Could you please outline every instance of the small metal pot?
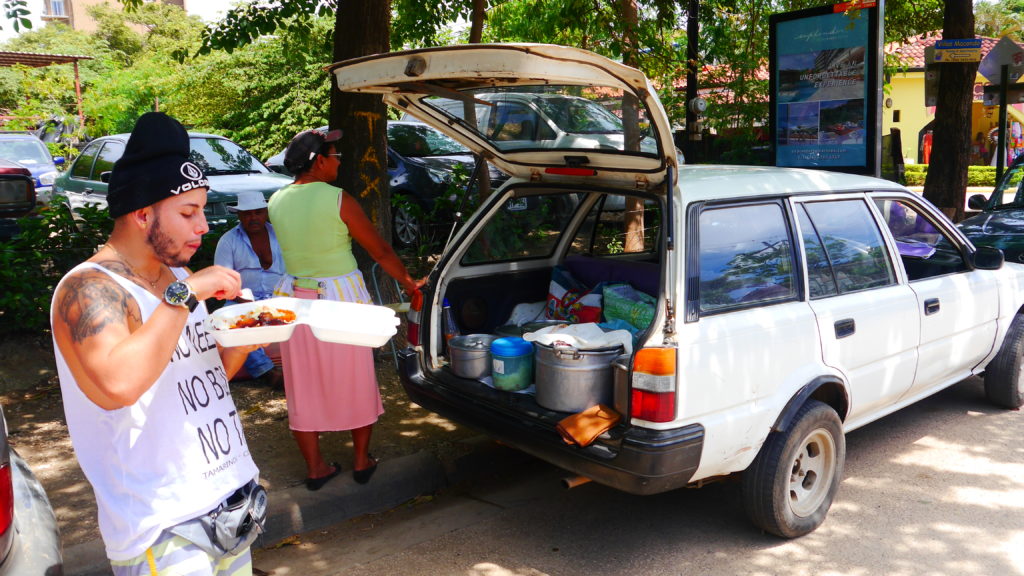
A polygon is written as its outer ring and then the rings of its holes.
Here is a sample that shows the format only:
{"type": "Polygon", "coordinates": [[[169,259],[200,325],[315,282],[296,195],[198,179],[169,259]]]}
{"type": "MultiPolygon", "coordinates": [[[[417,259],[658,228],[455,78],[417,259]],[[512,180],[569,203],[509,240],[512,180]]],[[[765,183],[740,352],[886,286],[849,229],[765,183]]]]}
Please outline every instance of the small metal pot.
{"type": "Polygon", "coordinates": [[[465,378],[478,379],[491,374],[491,360],[490,345],[499,336],[488,334],[471,334],[452,338],[448,343],[451,369],[457,375],[465,378]]]}

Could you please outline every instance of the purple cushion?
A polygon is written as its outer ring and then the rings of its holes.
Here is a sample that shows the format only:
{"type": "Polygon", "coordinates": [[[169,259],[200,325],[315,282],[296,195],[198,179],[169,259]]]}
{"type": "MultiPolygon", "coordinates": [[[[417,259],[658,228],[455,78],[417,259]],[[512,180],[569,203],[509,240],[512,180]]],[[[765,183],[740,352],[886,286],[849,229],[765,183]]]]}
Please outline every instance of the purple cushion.
{"type": "Polygon", "coordinates": [[[660,267],[654,263],[605,258],[599,258],[577,255],[570,255],[565,260],[563,264],[577,280],[591,287],[603,282],[627,282],[637,289],[655,297],[659,294],[660,267]]]}

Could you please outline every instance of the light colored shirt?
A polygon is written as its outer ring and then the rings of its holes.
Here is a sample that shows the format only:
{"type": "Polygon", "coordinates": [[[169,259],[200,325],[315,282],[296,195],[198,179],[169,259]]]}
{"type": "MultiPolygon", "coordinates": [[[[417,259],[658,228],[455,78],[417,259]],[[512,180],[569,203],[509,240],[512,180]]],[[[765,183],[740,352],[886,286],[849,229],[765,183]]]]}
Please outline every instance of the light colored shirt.
{"type": "Polygon", "coordinates": [[[287,273],[295,277],[316,278],[330,278],[345,275],[357,269],[357,264],[352,251],[352,240],[347,226],[340,217],[340,199],[341,189],[323,182],[314,182],[305,184],[293,184],[286,186],[274,193],[269,202],[270,218],[275,224],[285,262],[287,273]]]}
{"type": "MultiPolygon", "coordinates": [[[[82,469],[93,488],[97,500],[99,527],[110,560],[128,560],[141,554],[155,542],[163,529],[204,514],[259,474],[242,431],[241,420],[228,388],[228,381],[215,341],[206,329],[207,308],[201,301],[184,326],[174,352],[160,376],[133,405],[108,411],[91,402],[78,385],[56,342],[54,348],[66,418],[74,450],[82,469]]],[[[144,323],[160,304],[161,299],[121,276],[92,263],[82,263],[68,274],[90,267],[107,273],[137,301],[144,323]]],[[[183,268],[171,269],[179,280],[188,275],[183,268]]]]}
{"type": "Polygon", "coordinates": [[[270,239],[272,263],[269,269],[263,269],[259,257],[253,248],[247,233],[243,230],[240,224],[232,228],[221,237],[215,250],[214,264],[236,270],[241,274],[242,287],[250,289],[256,299],[260,300],[272,297],[275,287],[285,272],[284,258],[273,226],[268,223],[267,227],[270,239]]]}

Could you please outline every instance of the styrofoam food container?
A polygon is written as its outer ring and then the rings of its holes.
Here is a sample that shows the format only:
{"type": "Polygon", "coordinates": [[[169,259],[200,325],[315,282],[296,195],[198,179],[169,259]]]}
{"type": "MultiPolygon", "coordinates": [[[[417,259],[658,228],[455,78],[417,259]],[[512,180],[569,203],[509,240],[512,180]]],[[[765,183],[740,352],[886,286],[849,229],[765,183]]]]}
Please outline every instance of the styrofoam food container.
{"type": "Polygon", "coordinates": [[[224,347],[244,346],[287,341],[298,324],[308,324],[315,337],[324,341],[371,347],[383,346],[396,332],[399,320],[394,311],[388,307],[354,303],[279,297],[254,302],[225,306],[211,314],[207,321],[209,329],[218,343],[224,347]],[[294,323],[286,325],[229,329],[239,316],[264,307],[275,309],[291,310],[297,315],[294,323]]]}

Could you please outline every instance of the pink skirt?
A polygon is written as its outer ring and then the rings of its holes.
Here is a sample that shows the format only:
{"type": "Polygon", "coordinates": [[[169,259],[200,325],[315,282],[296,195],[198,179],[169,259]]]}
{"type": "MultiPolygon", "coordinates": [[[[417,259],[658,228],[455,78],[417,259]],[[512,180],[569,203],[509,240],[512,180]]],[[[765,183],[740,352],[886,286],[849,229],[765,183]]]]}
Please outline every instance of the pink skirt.
{"type": "MultiPolygon", "coordinates": [[[[376,379],[372,348],[324,342],[314,337],[308,326],[300,324],[296,328],[291,338],[281,345],[290,430],[313,432],[353,430],[375,423],[384,411],[376,379]]],[[[318,299],[316,290],[295,288],[293,297],[305,299],[318,299]]]]}

